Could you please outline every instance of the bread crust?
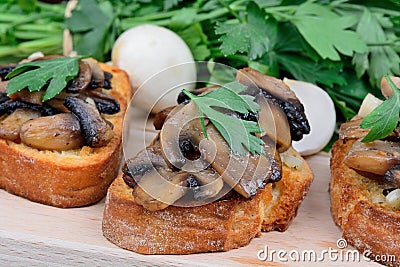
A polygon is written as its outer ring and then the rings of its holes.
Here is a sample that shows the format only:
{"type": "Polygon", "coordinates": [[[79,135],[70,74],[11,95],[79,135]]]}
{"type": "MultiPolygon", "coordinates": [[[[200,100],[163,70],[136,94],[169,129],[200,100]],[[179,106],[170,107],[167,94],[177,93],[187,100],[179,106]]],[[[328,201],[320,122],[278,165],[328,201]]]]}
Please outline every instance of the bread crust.
{"type": "Polygon", "coordinates": [[[216,201],[199,207],[182,207],[170,206],[163,210],[152,212],[135,203],[132,193],[132,189],[125,184],[121,175],[114,181],[108,190],[103,217],[103,235],[113,243],[123,248],[144,254],[185,254],[218,251],[226,251],[246,245],[255,237],[260,235],[262,231],[268,231],[277,229],[282,231],[286,229],[296,214],[299,205],[306,194],[313,179],[313,173],[305,161],[295,152],[295,156],[302,160],[302,169],[283,167],[283,178],[274,187],[280,190],[273,189],[273,185],[269,184],[249,200],[239,196],[231,199],[216,201]]]}
{"type": "Polygon", "coordinates": [[[388,266],[400,266],[400,213],[393,210],[385,206],[384,202],[378,201],[379,196],[376,196],[377,192],[381,194],[381,190],[382,184],[362,176],[353,170],[347,167],[342,161],[354,142],[354,140],[338,140],[334,145],[332,149],[332,155],[330,163],[331,173],[330,189],[331,205],[331,211],[335,223],[341,227],[343,231],[343,236],[347,242],[374,260],[388,266]],[[394,255],[396,259],[388,259],[390,255],[394,255]]]}
{"type": "Polygon", "coordinates": [[[122,155],[122,139],[123,121],[126,109],[133,93],[126,73],[118,68],[101,63],[101,68],[113,74],[111,95],[118,100],[121,110],[118,114],[106,115],[106,119],[112,122],[114,126],[114,136],[110,143],[103,147],[97,148],[84,147],[80,149],[61,152],[51,151],[41,151],[27,146],[2,139],[0,139],[0,187],[11,193],[28,199],[32,201],[63,208],[84,206],[97,202],[105,196],[108,187],[118,174],[122,155]]]}

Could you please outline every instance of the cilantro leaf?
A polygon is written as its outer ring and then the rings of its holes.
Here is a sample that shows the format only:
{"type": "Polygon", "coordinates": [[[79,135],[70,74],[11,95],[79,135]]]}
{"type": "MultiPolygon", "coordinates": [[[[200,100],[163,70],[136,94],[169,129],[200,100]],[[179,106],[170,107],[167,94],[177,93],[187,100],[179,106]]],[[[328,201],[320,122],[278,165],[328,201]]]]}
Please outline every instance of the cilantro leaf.
{"type": "Polygon", "coordinates": [[[47,60],[28,62],[19,65],[5,77],[11,79],[7,85],[7,94],[10,95],[25,88],[32,92],[41,90],[45,86],[48,81],[50,81],[48,86],[43,96],[43,101],[49,100],[58,94],[66,87],[67,83],[77,75],[79,70],[78,58],[68,57],[62,57],[47,60]]]}
{"type": "Polygon", "coordinates": [[[256,122],[243,120],[233,116],[221,112],[218,108],[227,109],[240,113],[255,112],[259,112],[259,107],[257,103],[253,102],[254,97],[246,95],[238,95],[248,88],[236,81],[225,85],[202,96],[197,96],[185,90],[182,90],[196,105],[200,117],[204,135],[207,139],[207,134],[204,122],[204,118],[207,117],[220,133],[232,150],[232,151],[241,155],[246,154],[245,147],[252,153],[263,154],[263,141],[254,135],[254,133],[259,133],[262,131],[256,122]]]}
{"type": "Polygon", "coordinates": [[[389,77],[387,74],[385,77],[388,81],[391,87],[393,92],[392,96],[387,99],[370,113],[365,117],[360,125],[361,128],[366,129],[372,128],[369,132],[362,140],[362,142],[370,142],[376,140],[381,139],[389,135],[396,127],[398,122],[400,110],[400,91],[389,77]]]}
{"type": "Polygon", "coordinates": [[[294,17],[290,19],[295,26],[296,26],[301,34],[305,39],[316,51],[323,59],[327,58],[336,61],[340,60],[339,52],[347,56],[352,56],[354,52],[362,53],[367,51],[367,47],[359,35],[359,34],[351,30],[345,30],[353,26],[357,21],[357,17],[353,16],[343,16],[341,17],[334,13],[324,6],[309,2],[307,2],[299,6],[294,17]]]}
{"type": "Polygon", "coordinates": [[[219,39],[222,43],[220,47],[221,51],[226,55],[231,55],[237,52],[248,53],[250,59],[252,60],[261,56],[270,49],[269,30],[272,27],[276,27],[276,24],[271,25],[265,18],[266,14],[256,3],[250,2],[247,6],[246,10],[247,12],[247,21],[234,24],[228,22],[222,23],[218,22],[215,31],[216,34],[222,35],[219,39]]]}
{"type": "MultiPolygon", "coordinates": [[[[400,58],[392,46],[387,45],[383,46],[377,46],[373,45],[364,53],[358,53],[354,55],[352,62],[355,66],[355,69],[359,78],[367,71],[370,79],[370,83],[377,86],[379,89],[381,77],[382,77],[386,74],[400,74],[400,58]]],[[[365,8],[358,24],[356,30],[365,42],[370,44],[387,43],[388,39],[377,15],[370,12],[368,8],[365,8]]]]}

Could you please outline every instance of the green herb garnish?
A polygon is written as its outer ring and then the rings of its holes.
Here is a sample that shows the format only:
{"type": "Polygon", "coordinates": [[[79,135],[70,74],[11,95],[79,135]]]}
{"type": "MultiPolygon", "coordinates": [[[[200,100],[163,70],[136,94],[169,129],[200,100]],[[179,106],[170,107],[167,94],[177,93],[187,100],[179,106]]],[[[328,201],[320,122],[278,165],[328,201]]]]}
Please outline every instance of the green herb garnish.
{"type": "Polygon", "coordinates": [[[202,96],[197,96],[184,89],[183,91],[196,105],[200,118],[203,132],[205,137],[208,138],[204,121],[205,117],[207,117],[220,133],[233,151],[242,155],[246,154],[245,147],[253,154],[256,153],[263,154],[263,141],[253,134],[263,132],[256,122],[243,120],[239,118],[229,115],[218,110],[218,108],[226,109],[244,114],[250,112],[257,113],[260,108],[258,104],[253,101],[255,97],[247,95],[238,95],[247,89],[247,86],[245,86],[236,81],[226,84],[225,85],[202,96]]]}
{"type": "Polygon", "coordinates": [[[360,125],[361,128],[366,129],[372,128],[369,132],[362,140],[362,142],[370,142],[387,137],[396,127],[398,122],[400,110],[400,90],[393,82],[388,75],[385,75],[386,80],[388,81],[392,89],[393,94],[380,105],[365,117],[360,125]]]}
{"type": "Polygon", "coordinates": [[[30,62],[24,63],[19,65],[5,77],[11,80],[7,85],[7,94],[10,95],[25,88],[27,88],[30,92],[39,91],[49,82],[48,86],[43,96],[43,102],[54,97],[62,91],[70,80],[77,76],[79,69],[79,63],[78,65],[79,58],[67,57],[61,57],[52,59],[30,62]]]}

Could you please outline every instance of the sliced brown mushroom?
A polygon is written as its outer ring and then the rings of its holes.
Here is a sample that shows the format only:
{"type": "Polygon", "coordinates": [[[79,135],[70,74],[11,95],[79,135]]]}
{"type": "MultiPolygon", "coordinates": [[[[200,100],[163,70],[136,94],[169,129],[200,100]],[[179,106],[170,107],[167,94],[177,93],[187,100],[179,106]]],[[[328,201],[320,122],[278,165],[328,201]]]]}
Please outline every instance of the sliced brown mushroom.
{"type": "Polygon", "coordinates": [[[90,66],[87,62],[80,60],[79,63],[79,71],[77,76],[73,79],[69,83],[66,88],[66,92],[69,93],[79,93],[84,91],[90,84],[92,77],[92,70],[90,66]]]}
{"type": "Polygon", "coordinates": [[[1,93],[0,91],[0,104],[6,102],[8,99],[9,101],[9,98],[6,93],[1,93]]]}
{"type": "Polygon", "coordinates": [[[185,172],[174,172],[170,169],[169,169],[162,156],[158,144],[157,144],[139,152],[134,158],[127,161],[123,169],[125,182],[133,189],[132,195],[133,195],[135,202],[149,210],[152,211],[164,209],[175,202],[185,194],[187,190],[186,184],[186,180],[189,174],[185,172]]]}
{"type": "Polygon", "coordinates": [[[21,126],[27,121],[36,118],[40,117],[40,112],[38,111],[33,110],[29,109],[17,109],[3,120],[0,123],[0,138],[1,138],[13,141],[19,139],[21,126]]]}
{"type": "Polygon", "coordinates": [[[96,106],[100,113],[109,114],[109,115],[117,113],[120,111],[120,106],[117,100],[112,96],[103,92],[100,90],[88,90],[90,91],[86,91],[85,95],[90,97],[94,101],[96,106]]]}
{"type": "Polygon", "coordinates": [[[247,86],[251,87],[256,86],[262,90],[267,92],[271,95],[283,101],[292,103],[294,105],[300,110],[305,110],[302,104],[293,91],[291,91],[289,87],[281,80],[274,77],[265,75],[251,68],[246,68],[238,70],[236,78],[239,82],[247,86]]]}
{"type": "Polygon", "coordinates": [[[78,98],[74,97],[67,97],[64,101],[64,105],[78,118],[84,138],[86,145],[93,147],[102,147],[110,142],[114,135],[112,128],[106,120],[102,118],[99,112],[96,107],[78,98]]]}
{"type": "Polygon", "coordinates": [[[148,169],[144,168],[143,170],[142,166],[162,166],[168,169],[168,166],[161,155],[161,152],[159,142],[156,138],[155,141],[148,147],[139,152],[135,157],[126,161],[122,169],[124,182],[125,181],[130,187],[134,188],[136,186],[137,182],[140,178],[141,173],[143,173],[148,169]]]}
{"type": "Polygon", "coordinates": [[[262,95],[258,95],[255,99],[255,102],[259,104],[260,108],[258,122],[263,131],[259,136],[262,137],[267,136],[276,142],[277,147],[279,152],[283,152],[287,150],[291,145],[290,125],[284,112],[278,105],[268,100],[262,95]]]}
{"type": "MultiPolygon", "coordinates": [[[[385,98],[388,98],[393,94],[392,89],[389,83],[385,77],[384,76],[381,80],[381,91],[385,98]]],[[[400,88],[400,77],[393,76],[389,76],[390,78],[396,86],[400,88]]]]}
{"type": "Polygon", "coordinates": [[[41,117],[27,121],[21,126],[20,135],[21,141],[25,144],[31,147],[43,150],[50,150],[63,151],[82,147],[84,141],[82,136],[81,129],[78,119],[71,113],[62,113],[53,116],[41,117]]]}
{"type": "MultiPolygon", "coordinates": [[[[5,81],[7,79],[5,78],[16,66],[16,64],[10,64],[6,65],[1,65],[0,68],[0,79],[1,81],[5,81]]],[[[1,85],[0,87],[1,89],[1,85]]]]}
{"type": "Polygon", "coordinates": [[[69,112],[69,111],[64,105],[64,99],[56,98],[54,98],[45,102],[48,106],[54,107],[53,108],[61,113],[69,112]]]}
{"type": "Polygon", "coordinates": [[[102,88],[104,85],[104,79],[105,81],[104,73],[98,62],[98,61],[92,58],[87,58],[82,60],[83,61],[89,64],[92,71],[92,75],[90,85],[91,88],[102,88]]]}
{"type": "Polygon", "coordinates": [[[339,134],[339,138],[342,139],[358,139],[362,138],[366,136],[370,130],[371,129],[361,129],[360,125],[363,119],[361,119],[363,118],[357,119],[346,122],[341,124],[339,134]]]}
{"type": "Polygon", "coordinates": [[[187,171],[192,172],[200,171],[206,169],[210,164],[201,157],[193,159],[186,158],[184,153],[182,153],[180,143],[184,140],[192,141],[196,139],[195,146],[200,143],[200,139],[204,138],[196,107],[195,108],[194,103],[191,102],[186,105],[178,108],[180,111],[172,111],[170,116],[166,119],[160,133],[160,137],[161,151],[165,160],[173,167],[187,171]]]}
{"type": "Polygon", "coordinates": [[[23,108],[31,109],[33,110],[40,111],[43,116],[50,116],[59,113],[56,109],[46,104],[40,105],[27,102],[19,100],[9,100],[2,103],[0,103],[0,116],[4,114],[10,114],[16,110],[16,109],[23,108]]]}
{"type": "Polygon", "coordinates": [[[400,188],[400,165],[396,165],[392,167],[385,173],[384,178],[384,180],[393,185],[399,188],[400,188]]]}
{"type": "Polygon", "coordinates": [[[195,200],[199,201],[203,201],[214,198],[216,196],[220,193],[224,185],[223,179],[221,177],[214,169],[208,167],[208,169],[195,173],[191,173],[194,179],[198,182],[199,186],[195,188],[193,196],[195,200]]]}
{"type": "Polygon", "coordinates": [[[399,121],[397,125],[397,126],[394,131],[394,135],[398,138],[400,138],[400,119],[399,117],[399,121]]]}
{"type": "Polygon", "coordinates": [[[310,133],[310,126],[304,111],[304,107],[295,94],[282,80],[265,75],[251,68],[245,68],[238,71],[236,78],[239,82],[249,87],[248,92],[255,95],[260,91],[256,88],[260,88],[262,93],[266,98],[279,105],[284,111],[289,122],[291,135],[292,140],[298,141],[302,139],[303,135],[310,133]]]}
{"type": "MultiPolygon", "coordinates": [[[[170,115],[171,111],[175,109],[174,105],[173,107],[169,107],[164,109],[156,114],[155,115],[153,120],[153,124],[156,130],[161,130],[164,123],[168,116],[170,115]]],[[[179,107],[184,107],[181,105],[179,105],[179,107]]]]}
{"type": "Polygon", "coordinates": [[[361,140],[358,140],[353,143],[352,147],[349,151],[344,160],[344,163],[348,166],[356,170],[374,174],[379,175],[383,175],[392,167],[396,165],[400,164],[400,143],[387,141],[377,140],[372,142],[366,143],[362,143],[361,140]]]}
{"type": "Polygon", "coordinates": [[[208,139],[203,139],[200,147],[201,153],[205,156],[206,160],[210,162],[213,168],[220,174],[224,181],[244,197],[248,198],[255,195],[259,189],[264,187],[273,173],[274,155],[261,155],[255,154],[253,155],[248,152],[243,156],[232,152],[228,145],[223,138],[214,127],[210,125],[207,128],[208,139]]]}
{"type": "Polygon", "coordinates": [[[143,206],[149,210],[158,210],[163,209],[174,203],[179,206],[192,205],[193,203],[202,204],[202,201],[210,201],[220,193],[224,185],[223,180],[215,170],[209,169],[194,173],[190,173],[183,171],[172,171],[165,162],[161,154],[159,143],[155,143],[138,153],[133,159],[129,159],[125,164],[123,168],[123,178],[126,184],[132,188],[135,202],[143,206]],[[186,194],[191,190],[193,194],[186,194]],[[181,202],[177,201],[185,196],[181,202]]]}
{"type": "Polygon", "coordinates": [[[189,174],[185,172],[179,173],[173,172],[169,169],[153,167],[142,176],[137,185],[133,190],[132,194],[136,203],[141,205],[151,211],[160,210],[165,208],[172,204],[186,194],[187,189],[186,184],[186,180],[189,174]]]}
{"type": "Polygon", "coordinates": [[[24,89],[22,90],[17,92],[11,95],[10,96],[11,99],[17,99],[21,100],[25,102],[34,103],[32,104],[42,105],[42,100],[44,92],[44,90],[43,90],[32,92],[26,89],[24,89]]]}
{"type": "Polygon", "coordinates": [[[7,80],[5,81],[0,81],[0,93],[3,94],[7,94],[7,85],[9,81],[7,80]]]}

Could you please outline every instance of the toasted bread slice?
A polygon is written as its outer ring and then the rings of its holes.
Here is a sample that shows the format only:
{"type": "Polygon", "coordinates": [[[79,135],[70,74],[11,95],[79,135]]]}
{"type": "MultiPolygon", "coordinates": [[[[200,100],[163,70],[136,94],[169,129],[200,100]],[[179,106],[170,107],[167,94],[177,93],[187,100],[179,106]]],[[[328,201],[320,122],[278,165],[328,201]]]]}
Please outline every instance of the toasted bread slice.
{"type": "Polygon", "coordinates": [[[113,124],[114,137],[106,146],[98,148],[92,148],[85,146],[79,149],[60,152],[54,151],[41,151],[27,146],[2,139],[0,139],[0,187],[13,194],[18,195],[33,201],[62,208],[84,206],[98,201],[104,197],[108,187],[118,174],[122,153],[122,131],[125,112],[133,92],[127,74],[119,69],[105,64],[101,64],[102,69],[113,74],[111,95],[119,102],[121,111],[113,115],[104,115],[113,124]]]}
{"type": "Polygon", "coordinates": [[[192,207],[184,207],[170,206],[163,210],[155,211],[148,211],[140,205],[136,204],[132,195],[132,189],[124,183],[121,175],[113,182],[108,191],[105,206],[103,220],[103,234],[110,241],[123,248],[144,254],[185,254],[216,251],[225,251],[247,245],[253,238],[260,235],[262,231],[268,231],[275,230],[284,231],[296,215],[298,207],[305,196],[313,179],[313,173],[302,157],[292,149],[289,153],[301,160],[301,164],[291,168],[283,164],[283,178],[277,183],[269,184],[252,198],[246,199],[238,195],[232,198],[216,201],[202,206],[192,207]]]}
{"type": "Polygon", "coordinates": [[[372,259],[388,266],[400,266],[400,210],[394,210],[385,204],[385,198],[381,191],[389,186],[387,184],[379,182],[363,176],[346,166],[343,162],[344,158],[355,140],[338,140],[334,145],[332,149],[332,155],[330,163],[331,173],[330,191],[331,203],[331,210],[334,221],[343,229],[343,237],[356,248],[372,259]]]}

